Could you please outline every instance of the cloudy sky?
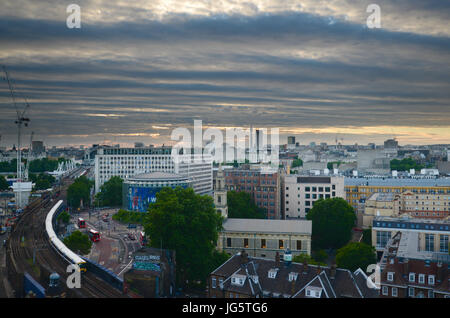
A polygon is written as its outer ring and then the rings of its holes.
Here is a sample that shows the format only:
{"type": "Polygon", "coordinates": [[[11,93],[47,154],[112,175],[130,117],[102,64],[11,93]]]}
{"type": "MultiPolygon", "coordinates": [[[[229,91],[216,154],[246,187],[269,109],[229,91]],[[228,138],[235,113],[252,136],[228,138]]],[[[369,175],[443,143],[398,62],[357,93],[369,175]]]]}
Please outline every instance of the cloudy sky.
{"type": "MultiPolygon", "coordinates": [[[[395,136],[401,144],[450,143],[450,2],[439,0],[377,0],[363,1],[341,0],[136,0],[132,1],[94,0],[2,0],[0,4],[0,64],[6,65],[17,91],[20,102],[25,95],[30,105],[31,126],[25,132],[24,143],[28,143],[29,134],[34,131],[36,140],[44,140],[46,145],[87,144],[98,142],[130,144],[136,141],[155,144],[168,143],[172,130],[177,127],[191,127],[194,119],[202,119],[204,127],[279,127],[284,143],[286,135],[295,135],[302,145],[313,141],[334,143],[336,137],[346,144],[376,142],[395,136]],[[81,6],[81,29],[68,29],[66,8],[71,2],[81,6]],[[381,29],[367,28],[367,6],[375,2],[381,9],[381,29]]],[[[0,146],[12,146],[16,141],[14,121],[15,113],[6,83],[3,79],[0,83],[0,146]]]]}

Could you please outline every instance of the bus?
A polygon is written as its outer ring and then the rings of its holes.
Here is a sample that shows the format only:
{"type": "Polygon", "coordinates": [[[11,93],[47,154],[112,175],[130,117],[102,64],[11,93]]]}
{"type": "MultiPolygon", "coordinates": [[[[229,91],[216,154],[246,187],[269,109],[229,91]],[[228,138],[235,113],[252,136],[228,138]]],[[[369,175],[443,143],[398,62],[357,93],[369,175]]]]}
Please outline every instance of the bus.
{"type": "Polygon", "coordinates": [[[141,231],[139,235],[139,241],[141,245],[141,246],[145,246],[147,242],[147,240],[145,236],[145,232],[141,231]]]}
{"type": "Polygon", "coordinates": [[[98,231],[91,229],[90,228],[88,235],[89,233],[89,238],[94,242],[100,241],[100,233],[98,231]]]}
{"type": "Polygon", "coordinates": [[[81,228],[86,228],[86,224],[84,219],[82,218],[78,218],[78,226],[81,230],[81,228]]]}

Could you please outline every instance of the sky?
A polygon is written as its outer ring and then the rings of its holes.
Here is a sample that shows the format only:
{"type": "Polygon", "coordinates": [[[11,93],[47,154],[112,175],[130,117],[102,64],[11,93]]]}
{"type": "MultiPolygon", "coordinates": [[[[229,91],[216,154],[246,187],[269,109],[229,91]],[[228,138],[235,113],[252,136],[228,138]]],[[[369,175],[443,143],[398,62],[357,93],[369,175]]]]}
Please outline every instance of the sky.
{"type": "MultiPolygon", "coordinates": [[[[147,144],[170,144],[170,133],[177,127],[191,127],[194,120],[202,120],[204,127],[241,127],[280,128],[280,143],[285,143],[287,135],[294,135],[300,144],[341,141],[345,144],[380,143],[395,136],[401,145],[450,143],[450,1],[432,0],[375,0],[365,1],[343,0],[191,0],[142,0],[128,1],[98,0],[2,0],[0,4],[0,64],[6,66],[16,91],[20,110],[25,96],[30,106],[28,113],[32,123],[24,131],[23,144],[28,144],[32,130],[36,140],[43,140],[47,146],[104,143],[130,145],[137,141],[147,144]],[[73,2],[81,7],[81,28],[68,29],[66,7],[73,2]],[[366,21],[370,14],[365,10],[373,2],[381,8],[381,28],[368,28],[366,21]]],[[[6,82],[0,79],[0,146],[11,146],[17,143],[15,121],[16,115],[6,82]]]]}

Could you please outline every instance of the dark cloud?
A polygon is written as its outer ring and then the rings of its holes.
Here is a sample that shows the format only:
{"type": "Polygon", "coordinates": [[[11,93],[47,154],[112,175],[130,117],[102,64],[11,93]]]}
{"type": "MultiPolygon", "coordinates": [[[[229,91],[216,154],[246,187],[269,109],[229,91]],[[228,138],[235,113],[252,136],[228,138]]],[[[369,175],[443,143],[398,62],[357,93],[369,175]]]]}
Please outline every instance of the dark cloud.
{"type": "MultiPolygon", "coordinates": [[[[362,127],[386,125],[391,126],[431,126],[448,127],[450,116],[450,39],[444,35],[432,35],[393,31],[388,29],[370,30],[363,25],[338,19],[331,26],[329,17],[297,12],[283,12],[271,14],[195,16],[175,13],[163,20],[145,20],[111,23],[83,23],[80,30],[66,29],[64,20],[41,20],[19,17],[1,17],[0,22],[0,63],[7,65],[18,89],[31,101],[32,129],[39,135],[53,142],[76,142],[78,135],[91,135],[91,140],[141,132],[168,134],[170,130],[161,131],[150,127],[168,124],[190,127],[194,118],[203,119],[205,123],[220,126],[241,126],[317,127],[362,127]]],[[[0,86],[1,132],[12,145],[14,110],[11,106],[6,85],[0,86]]],[[[407,6],[401,0],[398,6],[407,6]]]]}

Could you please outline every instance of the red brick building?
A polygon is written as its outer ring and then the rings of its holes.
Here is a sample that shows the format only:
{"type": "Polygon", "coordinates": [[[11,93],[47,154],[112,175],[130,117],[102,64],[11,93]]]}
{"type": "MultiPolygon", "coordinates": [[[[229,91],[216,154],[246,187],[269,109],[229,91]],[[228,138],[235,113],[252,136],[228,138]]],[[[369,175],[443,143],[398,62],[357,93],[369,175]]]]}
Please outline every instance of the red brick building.
{"type": "Polygon", "coordinates": [[[263,168],[259,166],[243,165],[238,168],[228,169],[224,169],[225,181],[226,187],[228,191],[244,191],[250,194],[257,206],[266,209],[268,219],[282,219],[280,204],[280,174],[278,169],[263,168]]]}

